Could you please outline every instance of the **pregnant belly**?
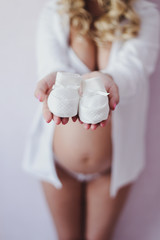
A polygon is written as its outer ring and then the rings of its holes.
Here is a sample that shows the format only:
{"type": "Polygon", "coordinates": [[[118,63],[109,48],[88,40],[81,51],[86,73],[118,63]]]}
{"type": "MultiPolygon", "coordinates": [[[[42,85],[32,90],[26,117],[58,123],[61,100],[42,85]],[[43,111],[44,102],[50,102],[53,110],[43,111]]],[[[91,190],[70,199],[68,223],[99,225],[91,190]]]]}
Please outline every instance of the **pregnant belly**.
{"type": "Polygon", "coordinates": [[[57,161],[64,167],[69,170],[77,172],[86,173],[90,173],[99,172],[104,170],[111,166],[111,162],[112,155],[111,132],[111,120],[108,120],[107,124],[104,128],[100,127],[93,131],[89,129],[89,130],[84,129],[83,125],[80,124],[79,121],[74,122],[73,123],[71,119],[68,124],[64,125],[56,125],[55,128],[53,140],[53,150],[57,161]]]}

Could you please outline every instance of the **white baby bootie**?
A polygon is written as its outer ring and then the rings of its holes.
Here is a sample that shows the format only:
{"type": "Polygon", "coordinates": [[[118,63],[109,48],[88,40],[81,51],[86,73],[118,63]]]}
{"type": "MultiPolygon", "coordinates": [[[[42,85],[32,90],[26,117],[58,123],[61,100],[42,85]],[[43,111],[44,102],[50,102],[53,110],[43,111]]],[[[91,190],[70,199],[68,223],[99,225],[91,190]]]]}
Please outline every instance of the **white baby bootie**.
{"type": "Polygon", "coordinates": [[[109,93],[106,92],[102,79],[98,77],[82,80],[82,95],[80,99],[79,106],[79,117],[82,122],[90,124],[95,124],[100,122],[108,118],[109,111],[109,107],[108,98],[109,93]]]}
{"type": "Polygon", "coordinates": [[[81,81],[81,76],[78,74],[69,73],[65,72],[58,72],[56,78],[55,85],[53,85],[52,90],[48,98],[48,106],[50,111],[55,115],[61,117],[71,117],[77,115],[79,100],[79,92],[81,81]]]}

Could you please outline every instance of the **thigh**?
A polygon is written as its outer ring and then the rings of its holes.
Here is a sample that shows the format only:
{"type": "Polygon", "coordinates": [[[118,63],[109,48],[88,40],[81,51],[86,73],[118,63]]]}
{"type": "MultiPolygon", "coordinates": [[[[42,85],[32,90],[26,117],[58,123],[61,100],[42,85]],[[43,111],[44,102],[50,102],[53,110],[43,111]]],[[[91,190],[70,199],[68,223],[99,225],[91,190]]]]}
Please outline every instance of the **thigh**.
{"type": "Polygon", "coordinates": [[[79,182],[67,174],[64,170],[60,169],[61,168],[57,166],[57,172],[60,179],[63,185],[62,189],[57,189],[52,185],[48,183],[42,181],[42,185],[49,208],[53,218],[54,223],[56,227],[58,235],[60,240],[77,240],[81,240],[82,239],[81,234],[82,236],[82,224],[81,226],[82,220],[82,203],[83,205],[82,192],[83,188],[82,183],[79,182]]]}
{"type": "Polygon", "coordinates": [[[103,175],[97,179],[88,183],[87,182],[86,191],[86,205],[87,203],[86,210],[86,239],[89,240],[100,240],[98,239],[105,240],[110,240],[117,220],[127,198],[128,193],[131,185],[126,186],[121,189],[120,190],[115,198],[111,198],[109,193],[110,187],[111,177],[111,173],[110,173],[106,175],[103,175]]]}

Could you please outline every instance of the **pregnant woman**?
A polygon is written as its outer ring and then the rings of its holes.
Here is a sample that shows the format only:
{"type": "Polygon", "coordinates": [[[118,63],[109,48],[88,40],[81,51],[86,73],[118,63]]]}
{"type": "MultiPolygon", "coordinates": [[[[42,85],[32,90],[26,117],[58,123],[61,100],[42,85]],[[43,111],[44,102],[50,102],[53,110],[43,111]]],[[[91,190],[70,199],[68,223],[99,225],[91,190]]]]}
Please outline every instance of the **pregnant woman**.
{"type": "Polygon", "coordinates": [[[138,177],[145,165],[145,137],[149,89],[149,79],[155,68],[159,46],[159,31],[160,27],[159,14],[155,4],[144,1],[122,0],[63,0],[59,1],[51,0],[45,7],[40,19],[37,38],[37,55],[39,80],[34,94],[43,104],[43,110],[39,109],[35,118],[31,133],[31,137],[27,149],[24,164],[25,169],[37,176],[41,180],[43,188],[57,231],[60,240],[107,240],[111,239],[115,225],[124,205],[133,182],[138,177]],[[53,115],[49,110],[47,103],[48,96],[55,82],[57,71],[81,74],[84,79],[99,77],[103,80],[106,91],[110,93],[109,100],[110,113],[108,119],[96,124],[90,124],[81,122],[76,115],[71,119],[53,115]]]}

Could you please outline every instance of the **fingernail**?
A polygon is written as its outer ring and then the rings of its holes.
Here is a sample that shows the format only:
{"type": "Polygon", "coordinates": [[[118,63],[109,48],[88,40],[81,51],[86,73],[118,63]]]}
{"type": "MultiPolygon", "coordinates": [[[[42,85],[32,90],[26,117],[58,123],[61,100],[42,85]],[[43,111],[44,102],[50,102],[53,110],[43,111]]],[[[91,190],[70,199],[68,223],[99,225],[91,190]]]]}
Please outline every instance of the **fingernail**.
{"type": "Polygon", "coordinates": [[[114,107],[115,110],[116,107],[116,102],[113,107],[114,107]]]}
{"type": "Polygon", "coordinates": [[[65,125],[67,123],[66,120],[62,120],[62,124],[65,125]]]}

